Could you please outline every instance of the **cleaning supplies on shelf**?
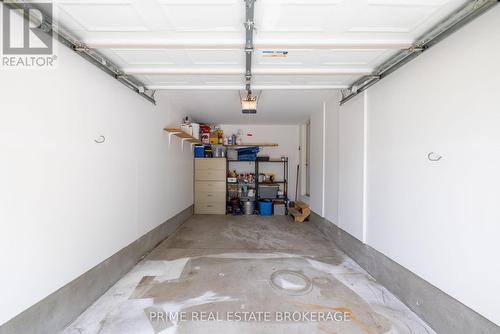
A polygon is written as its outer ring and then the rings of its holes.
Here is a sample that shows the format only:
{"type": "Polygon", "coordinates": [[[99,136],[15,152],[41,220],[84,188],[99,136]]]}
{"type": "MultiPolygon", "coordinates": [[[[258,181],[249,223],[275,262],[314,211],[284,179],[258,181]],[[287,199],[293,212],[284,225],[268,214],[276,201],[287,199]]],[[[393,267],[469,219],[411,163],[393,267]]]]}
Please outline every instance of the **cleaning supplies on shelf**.
{"type": "Polygon", "coordinates": [[[222,145],[213,145],[212,147],[213,153],[213,157],[216,158],[225,158],[226,156],[226,148],[222,145]]]}
{"type": "Polygon", "coordinates": [[[218,143],[219,145],[223,145],[224,143],[224,133],[222,129],[219,129],[218,132],[218,143]]]}

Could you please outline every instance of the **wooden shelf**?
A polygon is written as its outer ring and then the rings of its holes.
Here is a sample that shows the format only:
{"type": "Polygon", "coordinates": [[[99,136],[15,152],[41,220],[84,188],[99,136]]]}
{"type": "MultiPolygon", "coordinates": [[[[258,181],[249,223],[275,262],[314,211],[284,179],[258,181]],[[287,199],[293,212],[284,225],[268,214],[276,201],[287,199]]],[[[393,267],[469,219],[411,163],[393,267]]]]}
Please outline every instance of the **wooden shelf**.
{"type": "Polygon", "coordinates": [[[254,146],[263,147],[278,147],[279,145],[275,143],[247,143],[249,144],[233,145],[223,145],[226,147],[240,148],[247,147],[256,147],[254,146]]]}
{"type": "Polygon", "coordinates": [[[183,131],[179,128],[166,128],[163,130],[178,137],[190,143],[197,144],[202,144],[202,142],[198,139],[197,139],[183,131]]]}
{"type": "Polygon", "coordinates": [[[286,163],[289,161],[287,160],[281,160],[275,159],[273,160],[258,160],[259,163],[286,163]]]}
{"type": "MultiPolygon", "coordinates": [[[[197,139],[183,131],[179,128],[165,128],[164,131],[174,135],[191,143],[198,144],[202,144],[201,140],[197,139]]],[[[275,143],[247,143],[249,144],[233,145],[223,145],[226,147],[236,148],[253,147],[257,146],[260,147],[278,147],[279,145],[275,143]]]]}
{"type": "Polygon", "coordinates": [[[272,182],[259,182],[259,184],[266,185],[275,185],[284,184],[287,182],[285,181],[276,181],[272,182]]]}

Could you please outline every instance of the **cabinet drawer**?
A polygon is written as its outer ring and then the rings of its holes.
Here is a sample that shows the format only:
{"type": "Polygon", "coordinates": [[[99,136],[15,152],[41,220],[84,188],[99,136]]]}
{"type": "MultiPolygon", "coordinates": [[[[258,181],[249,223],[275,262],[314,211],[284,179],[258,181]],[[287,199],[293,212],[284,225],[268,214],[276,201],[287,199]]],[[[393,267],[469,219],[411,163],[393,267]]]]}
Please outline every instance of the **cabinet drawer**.
{"type": "Polygon", "coordinates": [[[224,181],[226,176],[226,171],[224,170],[215,170],[210,169],[206,170],[197,170],[195,173],[195,180],[204,181],[224,181]]]}
{"type": "Polygon", "coordinates": [[[225,192],[226,190],[226,185],[225,181],[199,181],[195,182],[195,193],[204,192],[225,192]]]}
{"type": "Polygon", "coordinates": [[[221,191],[217,192],[212,191],[208,192],[201,191],[203,192],[196,192],[195,195],[195,201],[198,202],[216,202],[218,203],[225,202],[226,198],[226,193],[221,191]]]}
{"type": "Polygon", "coordinates": [[[195,202],[195,214],[225,214],[225,210],[226,208],[225,202],[216,203],[212,202],[195,202]]]}
{"type": "Polygon", "coordinates": [[[225,171],[226,169],[226,159],[224,158],[199,158],[195,159],[195,169],[196,171],[207,170],[221,170],[225,171]]]}

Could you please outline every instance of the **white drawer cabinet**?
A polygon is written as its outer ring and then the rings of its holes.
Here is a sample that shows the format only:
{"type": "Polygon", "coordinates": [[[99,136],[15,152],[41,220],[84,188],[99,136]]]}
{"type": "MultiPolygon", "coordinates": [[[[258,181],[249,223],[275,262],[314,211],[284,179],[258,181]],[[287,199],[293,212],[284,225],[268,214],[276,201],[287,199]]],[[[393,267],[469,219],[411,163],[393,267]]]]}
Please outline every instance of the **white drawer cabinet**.
{"type": "Polygon", "coordinates": [[[226,189],[226,185],[225,181],[195,181],[195,194],[201,192],[224,192],[225,194],[226,189]]]}
{"type": "Polygon", "coordinates": [[[196,181],[207,181],[220,180],[224,180],[226,175],[226,171],[224,170],[197,170],[196,173],[196,181]]]}
{"type": "Polygon", "coordinates": [[[195,188],[194,198],[195,198],[195,214],[225,214],[226,208],[226,158],[195,158],[194,180],[195,188]]]}
{"type": "Polygon", "coordinates": [[[201,171],[202,170],[221,170],[225,171],[226,169],[226,159],[224,158],[196,158],[195,161],[195,170],[201,171]]]}
{"type": "Polygon", "coordinates": [[[219,203],[224,202],[225,204],[226,193],[224,192],[212,192],[209,191],[205,192],[198,192],[196,195],[196,200],[199,202],[215,202],[219,203]]]}
{"type": "Polygon", "coordinates": [[[226,207],[225,202],[221,203],[211,202],[195,202],[195,214],[225,214],[225,209],[226,207]]]}

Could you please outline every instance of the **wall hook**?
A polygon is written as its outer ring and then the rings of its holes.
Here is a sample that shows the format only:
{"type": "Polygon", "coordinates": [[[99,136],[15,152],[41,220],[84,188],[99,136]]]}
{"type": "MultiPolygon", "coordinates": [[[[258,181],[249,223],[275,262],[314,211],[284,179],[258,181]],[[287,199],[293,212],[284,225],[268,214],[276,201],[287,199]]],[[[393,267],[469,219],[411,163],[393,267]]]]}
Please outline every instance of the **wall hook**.
{"type": "Polygon", "coordinates": [[[95,142],[99,144],[104,143],[106,139],[103,135],[100,135],[99,139],[94,139],[95,142]]]}
{"type": "Polygon", "coordinates": [[[428,155],[428,160],[435,162],[440,161],[442,158],[442,156],[437,154],[433,152],[430,152],[428,155]]]}

